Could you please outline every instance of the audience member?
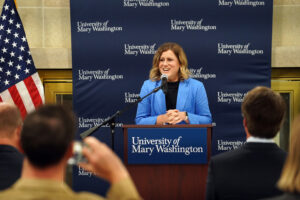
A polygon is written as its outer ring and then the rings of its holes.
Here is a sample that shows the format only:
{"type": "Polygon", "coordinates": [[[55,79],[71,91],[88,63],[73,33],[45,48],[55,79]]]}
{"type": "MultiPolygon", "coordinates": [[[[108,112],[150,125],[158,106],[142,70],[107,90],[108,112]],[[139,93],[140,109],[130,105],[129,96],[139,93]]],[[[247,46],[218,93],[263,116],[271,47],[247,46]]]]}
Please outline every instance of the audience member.
{"type": "Polygon", "coordinates": [[[273,140],[282,125],[286,107],[283,99],[280,95],[265,87],[256,87],[247,94],[242,104],[243,123],[247,138],[246,143],[237,149],[214,156],[209,163],[206,198],[208,200],[221,200],[225,199],[232,200],[246,200],[264,198],[278,195],[282,193],[276,187],[276,183],[279,178],[286,157],[286,153],[275,144],[273,140]]]}
{"type": "MultiPolygon", "coordinates": [[[[104,198],[92,193],[84,192],[75,193],[63,182],[65,169],[68,160],[72,155],[73,142],[75,130],[75,119],[73,113],[66,110],[63,106],[55,105],[45,105],[27,116],[24,122],[23,129],[21,135],[21,148],[23,149],[25,157],[22,174],[21,178],[10,188],[0,193],[0,199],[4,199],[8,200],[12,199],[17,200],[41,199],[54,200],[65,200],[69,199],[84,200],[99,200],[104,198]]],[[[83,148],[83,153],[87,160],[87,163],[82,163],[82,167],[109,181],[111,185],[107,195],[107,199],[141,199],[125,167],[117,156],[104,144],[92,137],[85,139],[85,143],[89,146],[83,148]]]]}
{"type": "Polygon", "coordinates": [[[290,147],[287,159],[283,168],[283,170],[280,178],[278,184],[279,189],[280,189],[285,192],[283,195],[276,197],[265,199],[266,200],[299,200],[300,198],[300,116],[299,116],[294,120],[291,134],[290,147]]]}
{"type": "Polygon", "coordinates": [[[20,138],[20,134],[22,126],[22,119],[20,113],[18,109],[15,105],[1,102],[0,105],[0,191],[9,187],[20,177],[22,168],[23,160],[23,155],[19,151],[20,138]]]}

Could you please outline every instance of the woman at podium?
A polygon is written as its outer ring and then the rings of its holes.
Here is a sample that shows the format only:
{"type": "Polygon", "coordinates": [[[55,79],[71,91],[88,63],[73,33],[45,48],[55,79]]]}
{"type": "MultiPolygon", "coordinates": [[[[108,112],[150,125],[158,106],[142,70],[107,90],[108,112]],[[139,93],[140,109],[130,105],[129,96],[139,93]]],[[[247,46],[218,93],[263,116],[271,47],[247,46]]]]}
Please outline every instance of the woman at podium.
{"type": "Polygon", "coordinates": [[[165,124],[210,124],[212,120],[206,92],[203,83],[195,79],[189,78],[190,73],[188,69],[188,62],[184,51],[182,47],[176,43],[163,43],[158,49],[153,58],[153,65],[149,75],[149,79],[144,82],[140,93],[140,97],[144,97],[156,88],[163,84],[163,91],[161,90],[147,97],[138,104],[137,112],[135,120],[136,124],[162,125],[165,124]]]}

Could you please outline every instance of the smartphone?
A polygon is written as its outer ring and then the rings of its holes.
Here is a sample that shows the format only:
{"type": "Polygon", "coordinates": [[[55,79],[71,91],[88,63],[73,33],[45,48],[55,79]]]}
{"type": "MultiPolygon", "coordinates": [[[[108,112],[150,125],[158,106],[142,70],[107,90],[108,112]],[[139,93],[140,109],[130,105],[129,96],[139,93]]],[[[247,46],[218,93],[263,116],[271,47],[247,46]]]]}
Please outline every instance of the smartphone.
{"type": "Polygon", "coordinates": [[[78,163],[83,162],[87,162],[86,158],[83,156],[82,151],[83,148],[85,144],[83,142],[79,141],[74,141],[73,146],[73,156],[68,160],[68,164],[71,165],[78,165],[78,163]]]}

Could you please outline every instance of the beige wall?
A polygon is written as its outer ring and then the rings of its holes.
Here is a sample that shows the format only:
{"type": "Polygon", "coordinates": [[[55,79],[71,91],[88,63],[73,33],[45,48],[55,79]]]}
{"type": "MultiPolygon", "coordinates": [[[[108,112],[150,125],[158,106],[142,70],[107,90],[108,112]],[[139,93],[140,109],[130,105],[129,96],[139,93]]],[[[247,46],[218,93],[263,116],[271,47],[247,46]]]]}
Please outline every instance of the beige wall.
{"type": "MultiPolygon", "coordinates": [[[[21,18],[24,25],[28,40],[37,69],[43,69],[62,68],[67,69],[72,67],[71,60],[71,42],[70,19],[70,0],[16,0],[21,18]]],[[[274,0],[273,19],[273,30],[272,53],[272,67],[300,67],[300,0],[274,0]]],[[[5,0],[0,0],[0,4],[1,6],[5,0]]]]}
{"type": "Polygon", "coordinates": [[[273,13],[273,30],[272,53],[272,68],[279,67],[300,67],[300,0],[274,0],[273,13]]]}
{"type": "MultiPolygon", "coordinates": [[[[52,69],[63,68],[65,69],[72,68],[71,59],[71,44],[70,11],[70,0],[16,0],[19,13],[24,26],[27,38],[32,54],[35,64],[38,69],[52,69]]],[[[0,0],[1,11],[4,0],[0,0]]]]}

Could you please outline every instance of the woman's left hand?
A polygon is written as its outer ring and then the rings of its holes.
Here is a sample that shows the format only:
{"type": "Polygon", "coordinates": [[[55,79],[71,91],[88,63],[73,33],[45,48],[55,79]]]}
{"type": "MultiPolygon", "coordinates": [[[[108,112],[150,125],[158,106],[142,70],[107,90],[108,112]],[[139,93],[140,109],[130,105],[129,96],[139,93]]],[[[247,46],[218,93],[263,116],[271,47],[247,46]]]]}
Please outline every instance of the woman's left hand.
{"type": "Polygon", "coordinates": [[[168,121],[169,124],[177,124],[185,120],[186,116],[186,113],[184,112],[180,112],[179,110],[175,109],[171,110],[169,110],[167,111],[168,121]]]}

